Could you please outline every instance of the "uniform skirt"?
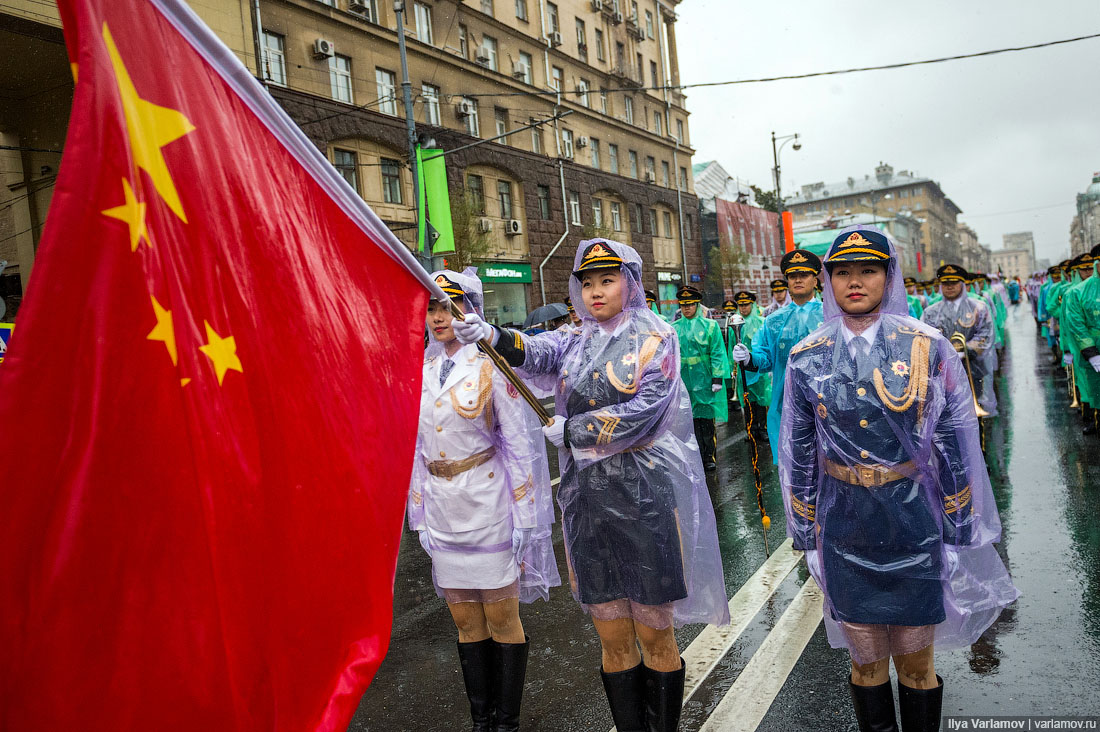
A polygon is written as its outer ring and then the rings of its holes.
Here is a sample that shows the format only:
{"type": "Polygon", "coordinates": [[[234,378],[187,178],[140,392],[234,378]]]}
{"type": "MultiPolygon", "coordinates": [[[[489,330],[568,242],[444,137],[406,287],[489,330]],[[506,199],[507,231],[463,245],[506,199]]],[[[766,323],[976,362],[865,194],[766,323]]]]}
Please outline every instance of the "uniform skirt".
{"type": "Polygon", "coordinates": [[[512,546],[512,521],[509,517],[504,520],[484,528],[463,532],[443,532],[428,527],[429,547],[431,554],[435,584],[441,589],[478,590],[487,590],[507,587],[519,579],[519,568],[514,556],[512,546]]]}

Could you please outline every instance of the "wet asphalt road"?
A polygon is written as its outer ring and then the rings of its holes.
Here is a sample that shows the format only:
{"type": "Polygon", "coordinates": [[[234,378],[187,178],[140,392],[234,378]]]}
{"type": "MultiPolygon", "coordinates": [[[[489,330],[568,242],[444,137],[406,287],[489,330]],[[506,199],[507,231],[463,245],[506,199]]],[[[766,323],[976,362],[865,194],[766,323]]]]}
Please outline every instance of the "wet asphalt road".
{"type": "MultiPolygon", "coordinates": [[[[1100,438],[1082,436],[1079,418],[1070,410],[1066,380],[1051,367],[1052,357],[1039,339],[1026,302],[1010,310],[1009,337],[996,383],[1002,416],[986,424],[988,463],[1004,529],[1000,550],[1022,595],[971,649],[936,655],[936,670],[945,679],[944,714],[1053,715],[1100,715],[1100,457],[1100,438]]],[[[393,635],[389,651],[348,730],[359,732],[389,730],[457,731],[470,725],[455,647],[456,633],[444,602],[434,594],[428,561],[412,532],[405,533],[396,575],[393,635]]],[[[532,642],[523,711],[523,730],[607,731],[612,725],[599,677],[600,649],[594,630],[566,588],[552,589],[550,602],[521,607],[521,617],[532,642]]],[[[730,424],[718,427],[720,469],[710,489],[718,523],[727,593],[732,596],[766,559],[741,414],[732,412],[730,424]]],[[[847,653],[830,649],[820,624],[757,729],[769,731],[812,730],[844,732],[857,730],[847,694],[847,653]]],[[[681,730],[697,730],[722,699],[808,576],[801,563],[785,580],[684,708],[681,730]]],[[[765,503],[774,521],[768,538],[773,549],[785,539],[777,476],[765,443],[761,445],[765,503]]],[[[687,626],[676,633],[683,650],[703,626],[687,626]]],[[[555,539],[562,577],[566,577],[559,525],[555,539]]]]}

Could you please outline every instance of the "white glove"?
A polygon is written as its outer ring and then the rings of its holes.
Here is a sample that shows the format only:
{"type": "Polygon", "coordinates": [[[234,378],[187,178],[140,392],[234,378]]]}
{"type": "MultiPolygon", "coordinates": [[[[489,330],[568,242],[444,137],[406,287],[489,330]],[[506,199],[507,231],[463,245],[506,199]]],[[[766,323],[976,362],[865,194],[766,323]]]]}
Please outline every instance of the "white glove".
{"type": "Polygon", "coordinates": [[[512,534],[512,546],[514,555],[518,564],[522,564],[524,555],[529,544],[533,533],[533,528],[514,528],[512,534]]]}
{"type": "Polygon", "coordinates": [[[818,579],[822,577],[823,568],[820,551],[815,549],[816,550],[805,550],[805,557],[807,565],[810,570],[812,576],[818,579]]]}
{"type": "Polygon", "coordinates": [[[751,358],[751,352],[744,344],[738,343],[732,348],[732,355],[735,362],[740,363],[748,363],[751,358]]]}
{"type": "Polygon", "coordinates": [[[948,570],[948,576],[954,575],[959,566],[959,560],[957,551],[945,546],[944,554],[948,570]]]}
{"type": "Polygon", "coordinates": [[[1073,363],[1073,357],[1072,353],[1064,353],[1062,362],[1064,366],[1071,366],[1073,363]]]}
{"type": "Polygon", "coordinates": [[[712,393],[716,393],[720,391],[722,388],[722,384],[718,383],[712,383],[711,387],[712,393]]]}
{"type": "Polygon", "coordinates": [[[462,320],[454,320],[452,326],[457,339],[464,345],[468,345],[484,339],[492,341],[491,345],[495,345],[495,330],[476,313],[467,313],[462,320]]]}
{"type": "Polygon", "coordinates": [[[1100,372],[1100,355],[1094,356],[1088,359],[1089,364],[1093,367],[1095,372],[1100,372]]]}
{"type": "Polygon", "coordinates": [[[542,428],[545,438],[558,448],[564,447],[564,433],[566,421],[564,417],[559,416],[555,416],[550,423],[542,428]]]}
{"type": "Polygon", "coordinates": [[[419,540],[422,547],[427,554],[428,554],[430,558],[432,553],[430,549],[429,544],[428,534],[426,530],[418,532],[419,536],[419,540]]]}

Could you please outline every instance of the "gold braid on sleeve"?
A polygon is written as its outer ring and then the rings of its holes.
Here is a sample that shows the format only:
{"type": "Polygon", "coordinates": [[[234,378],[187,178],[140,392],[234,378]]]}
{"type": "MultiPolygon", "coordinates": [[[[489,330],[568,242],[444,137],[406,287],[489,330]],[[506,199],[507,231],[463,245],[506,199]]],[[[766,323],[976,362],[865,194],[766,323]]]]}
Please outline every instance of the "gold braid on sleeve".
{"type": "Polygon", "coordinates": [[[929,358],[931,339],[923,335],[914,337],[910,357],[911,369],[907,386],[900,396],[895,396],[887,390],[880,369],[874,368],[873,381],[876,392],[884,404],[891,410],[898,413],[907,411],[917,401],[917,424],[921,423],[928,385],[929,358]]]}

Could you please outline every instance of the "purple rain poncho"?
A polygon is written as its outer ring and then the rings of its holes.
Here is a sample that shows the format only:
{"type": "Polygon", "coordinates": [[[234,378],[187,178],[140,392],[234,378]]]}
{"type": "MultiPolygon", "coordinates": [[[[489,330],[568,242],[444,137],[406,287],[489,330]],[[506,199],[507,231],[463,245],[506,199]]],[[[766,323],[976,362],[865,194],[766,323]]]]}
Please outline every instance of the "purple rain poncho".
{"type": "Polygon", "coordinates": [[[811,562],[811,572],[825,593],[825,620],[830,644],[847,649],[859,664],[920,650],[933,640],[938,649],[958,648],[974,643],[1018,593],[993,545],[1000,539],[1000,523],[981,448],[970,388],[959,356],[937,330],[908,316],[907,300],[892,239],[885,294],[877,313],[863,317],[878,321],[864,332],[871,340],[867,356],[848,342],[859,325],[849,329],[833,294],[828,271],[823,269],[825,323],[793,349],[786,374],[780,465],[788,527],[796,549],[817,550],[820,562],[811,562]],[[874,631],[866,626],[895,625],[889,634],[874,631]],[[935,631],[920,632],[911,626],[932,626],[935,631]]]}
{"type": "MultiPolygon", "coordinates": [[[[545,444],[538,419],[517,392],[473,345],[465,346],[452,357],[457,364],[443,386],[439,386],[440,361],[446,357],[443,343],[432,338],[426,349],[420,420],[407,509],[410,529],[428,533],[429,551],[433,560],[433,581],[438,595],[452,602],[475,600],[489,602],[516,596],[516,591],[500,587],[500,577],[518,577],[518,598],[525,603],[549,598],[549,587],[560,585],[551,532],[555,518],[545,444]],[[449,479],[432,475],[427,465],[444,452],[449,460],[460,460],[492,448],[496,453],[491,461],[449,479]],[[512,528],[532,529],[522,557],[514,556],[512,528]]],[[[444,270],[431,275],[444,274],[462,287],[464,311],[483,315],[483,289],[474,267],[460,274],[444,270]]]]}
{"type": "Polygon", "coordinates": [[[948,340],[953,333],[961,333],[966,341],[977,400],[990,416],[997,416],[997,400],[994,388],[994,376],[998,367],[998,358],[995,346],[996,336],[994,316],[988,304],[981,297],[968,295],[965,284],[961,295],[953,301],[942,297],[942,284],[939,289],[942,299],[929,306],[922,315],[921,320],[935,328],[948,340]]]}
{"type": "MultiPolygon", "coordinates": [[[[692,623],[728,624],[729,618],[715,519],[695,438],[690,400],[679,374],[680,361],[677,338],[670,325],[647,308],[641,277],[642,263],[635,249],[615,241],[603,242],[624,260],[624,312],[601,324],[582,306],[582,326],[570,333],[550,333],[528,336],[505,330],[501,339],[521,339],[524,353],[520,375],[554,393],[557,418],[565,417],[567,446],[559,451],[562,479],[558,491],[573,596],[595,617],[606,620],[628,616],[653,628],[692,623]]],[[[570,278],[570,300],[577,305],[584,303],[580,280],[570,278]]],[[[580,242],[576,266],[589,243],[580,242]]]]}

